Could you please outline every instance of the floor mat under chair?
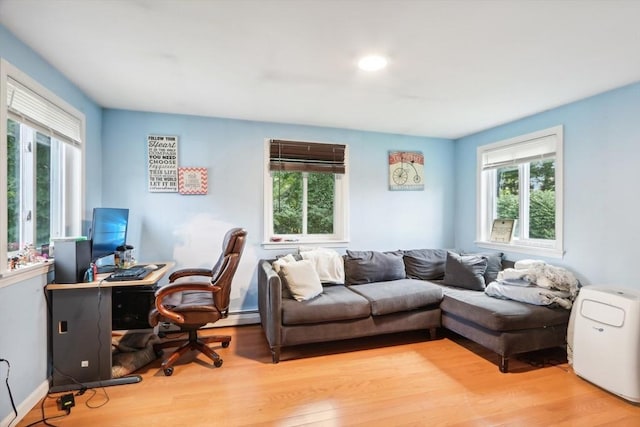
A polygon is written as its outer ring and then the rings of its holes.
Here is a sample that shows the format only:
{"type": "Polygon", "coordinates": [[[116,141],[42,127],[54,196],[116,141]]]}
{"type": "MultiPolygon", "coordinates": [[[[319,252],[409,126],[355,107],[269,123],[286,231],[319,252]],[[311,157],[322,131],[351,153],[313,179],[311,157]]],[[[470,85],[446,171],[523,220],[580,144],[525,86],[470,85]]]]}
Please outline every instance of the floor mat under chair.
{"type": "Polygon", "coordinates": [[[152,332],[134,332],[119,336],[112,336],[112,378],[118,378],[127,375],[155,360],[158,356],[154,350],[153,345],[160,342],[160,338],[152,332]]]}

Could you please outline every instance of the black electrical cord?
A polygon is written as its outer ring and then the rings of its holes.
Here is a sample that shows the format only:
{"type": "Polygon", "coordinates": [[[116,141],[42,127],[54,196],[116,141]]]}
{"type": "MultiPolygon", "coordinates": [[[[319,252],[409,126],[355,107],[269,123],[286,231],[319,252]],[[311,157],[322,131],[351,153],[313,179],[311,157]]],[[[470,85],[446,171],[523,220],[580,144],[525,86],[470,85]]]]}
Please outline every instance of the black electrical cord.
{"type": "MultiPolygon", "coordinates": [[[[102,331],[101,327],[102,319],[101,313],[102,293],[102,285],[104,278],[98,282],[98,292],[97,311],[98,315],[97,328],[98,332],[97,336],[98,342],[98,350],[97,354],[98,362],[98,366],[101,366],[101,353],[103,344],[102,342],[101,335],[102,331]]],[[[110,400],[110,398],[104,386],[103,385],[102,390],[105,398],[104,402],[98,405],[90,405],[89,402],[96,396],[97,392],[93,389],[94,393],[85,403],[88,408],[93,409],[99,408],[107,404],[110,400]]]]}
{"type": "MultiPolygon", "coordinates": [[[[51,378],[53,374],[54,367],[53,362],[53,353],[52,346],[48,345],[47,351],[48,355],[47,360],[48,361],[47,366],[47,378],[51,378]]],[[[47,313],[48,325],[51,325],[52,321],[52,307],[46,287],[43,287],[43,292],[47,309],[47,313]]]]}
{"type": "Polygon", "coordinates": [[[0,358],[0,362],[4,362],[8,365],[7,366],[6,385],[11,404],[13,410],[15,415],[13,419],[9,422],[8,426],[10,426],[18,417],[18,412],[14,401],[9,383],[10,365],[9,361],[5,359],[0,358]]]}
{"type": "Polygon", "coordinates": [[[42,399],[41,406],[41,410],[42,418],[32,423],[27,425],[26,427],[31,427],[36,425],[42,423],[47,426],[56,427],[54,424],[47,423],[50,420],[56,419],[68,416],[72,410],[69,408],[66,409],[64,414],[49,417],[45,417],[44,405],[46,398],[51,398],[48,393],[47,396],[42,399]]]}

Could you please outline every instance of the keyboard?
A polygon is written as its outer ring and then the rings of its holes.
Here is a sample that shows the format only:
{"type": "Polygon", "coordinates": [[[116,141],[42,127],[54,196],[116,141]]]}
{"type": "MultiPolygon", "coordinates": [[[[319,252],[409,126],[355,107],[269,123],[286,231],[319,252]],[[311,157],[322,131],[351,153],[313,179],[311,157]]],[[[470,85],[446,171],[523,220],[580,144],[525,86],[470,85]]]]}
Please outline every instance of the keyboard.
{"type": "Polygon", "coordinates": [[[127,269],[119,270],[114,272],[104,280],[109,281],[120,281],[141,280],[145,278],[149,274],[153,271],[143,267],[134,267],[127,269]]]}

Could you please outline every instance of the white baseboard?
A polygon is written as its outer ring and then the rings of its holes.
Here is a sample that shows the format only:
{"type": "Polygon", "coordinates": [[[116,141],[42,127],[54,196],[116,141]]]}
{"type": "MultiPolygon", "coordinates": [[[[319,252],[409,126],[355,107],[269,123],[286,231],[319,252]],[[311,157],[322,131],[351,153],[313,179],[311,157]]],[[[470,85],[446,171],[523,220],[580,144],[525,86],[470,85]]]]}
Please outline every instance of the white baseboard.
{"type": "Polygon", "coordinates": [[[221,319],[217,322],[208,324],[207,327],[218,327],[237,326],[251,324],[260,324],[260,319],[259,312],[255,311],[245,311],[247,312],[229,313],[228,318],[221,319]]]}
{"type": "MultiPolygon", "coordinates": [[[[45,380],[22,402],[17,405],[18,415],[17,419],[11,423],[12,427],[17,425],[19,421],[35,407],[40,401],[40,400],[46,396],[49,389],[49,384],[48,380],[45,380]]],[[[0,423],[0,427],[7,427],[14,417],[16,415],[11,411],[0,423]]]]}

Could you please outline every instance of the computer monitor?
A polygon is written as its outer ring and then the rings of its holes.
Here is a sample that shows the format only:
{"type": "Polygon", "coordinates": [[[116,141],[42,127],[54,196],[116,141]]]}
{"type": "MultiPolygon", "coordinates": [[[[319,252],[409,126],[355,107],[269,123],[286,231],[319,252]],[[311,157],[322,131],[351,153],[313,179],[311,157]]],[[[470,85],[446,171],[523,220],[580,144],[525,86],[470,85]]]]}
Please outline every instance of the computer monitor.
{"type": "Polygon", "coordinates": [[[92,260],[95,261],[99,259],[113,254],[119,246],[125,245],[126,241],[129,209],[119,208],[94,208],[92,221],[91,236],[92,260]]]}

